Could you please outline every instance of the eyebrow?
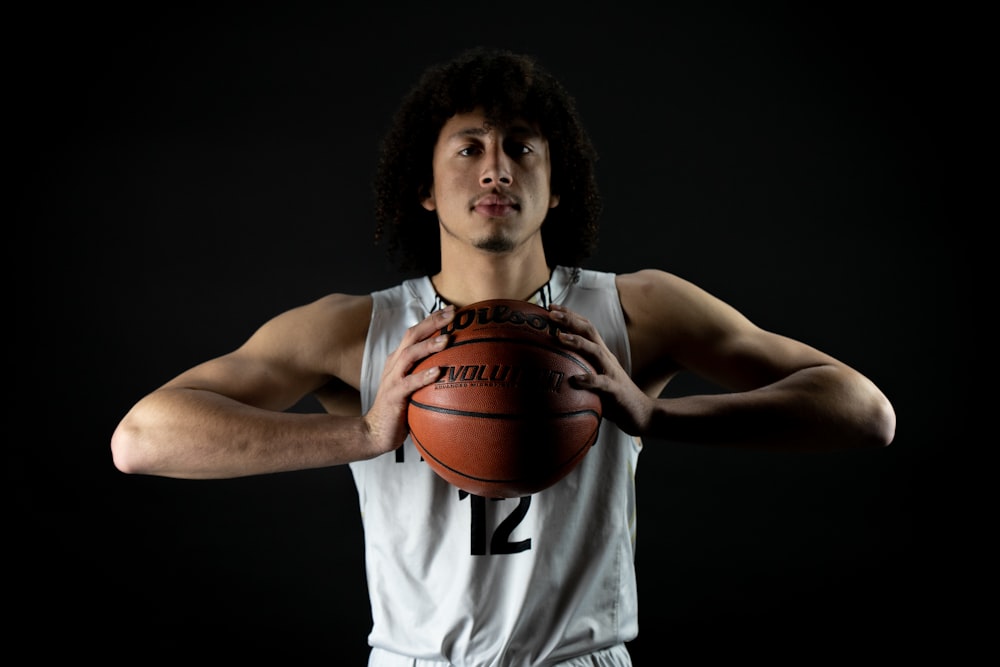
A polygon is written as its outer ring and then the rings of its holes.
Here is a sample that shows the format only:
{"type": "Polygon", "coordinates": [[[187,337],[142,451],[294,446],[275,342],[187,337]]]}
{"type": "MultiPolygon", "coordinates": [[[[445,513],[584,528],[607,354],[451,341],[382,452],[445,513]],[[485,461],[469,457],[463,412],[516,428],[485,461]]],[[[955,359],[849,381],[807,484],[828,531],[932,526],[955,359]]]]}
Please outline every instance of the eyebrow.
{"type": "MultiPolygon", "coordinates": [[[[526,124],[516,124],[506,128],[506,134],[516,137],[526,138],[542,136],[540,131],[526,124]]],[[[480,126],[474,126],[462,129],[451,134],[448,139],[459,139],[469,137],[480,137],[491,133],[492,128],[480,126]]]]}

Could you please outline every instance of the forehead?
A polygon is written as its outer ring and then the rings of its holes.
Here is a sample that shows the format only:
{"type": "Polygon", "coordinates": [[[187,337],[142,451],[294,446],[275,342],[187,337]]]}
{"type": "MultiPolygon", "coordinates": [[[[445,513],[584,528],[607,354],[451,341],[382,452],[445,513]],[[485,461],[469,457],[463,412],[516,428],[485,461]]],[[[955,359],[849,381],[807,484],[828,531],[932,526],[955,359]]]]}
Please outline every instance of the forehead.
{"type": "Polygon", "coordinates": [[[501,125],[496,125],[487,120],[486,115],[480,108],[472,111],[457,113],[450,117],[442,127],[438,137],[440,141],[458,140],[499,134],[505,136],[543,138],[539,126],[522,118],[517,118],[501,125]]]}

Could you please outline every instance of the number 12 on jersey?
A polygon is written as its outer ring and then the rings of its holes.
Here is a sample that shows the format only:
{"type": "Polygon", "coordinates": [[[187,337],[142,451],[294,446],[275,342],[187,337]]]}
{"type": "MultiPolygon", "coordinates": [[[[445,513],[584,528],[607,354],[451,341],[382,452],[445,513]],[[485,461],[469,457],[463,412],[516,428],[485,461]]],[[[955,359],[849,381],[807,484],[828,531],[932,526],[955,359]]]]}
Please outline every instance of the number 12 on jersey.
{"type": "MultiPolygon", "coordinates": [[[[495,529],[489,541],[489,548],[487,552],[487,498],[471,494],[462,490],[458,490],[459,500],[463,500],[468,497],[471,505],[471,555],[504,555],[522,552],[531,549],[531,538],[513,542],[509,541],[510,536],[526,515],[531,503],[531,496],[520,497],[518,504],[510,514],[505,517],[495,529]]],[[[492,499],[494,503],[501,499],[492,499]]]]}

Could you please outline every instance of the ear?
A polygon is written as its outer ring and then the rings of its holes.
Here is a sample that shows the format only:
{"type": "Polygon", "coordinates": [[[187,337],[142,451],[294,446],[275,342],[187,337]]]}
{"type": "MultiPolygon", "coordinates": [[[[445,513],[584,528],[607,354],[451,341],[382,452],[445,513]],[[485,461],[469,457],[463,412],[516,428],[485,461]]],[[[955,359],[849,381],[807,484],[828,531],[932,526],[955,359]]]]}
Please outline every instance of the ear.
{"type": "Polygon", "coordinates": [[[560,198],[558,194],[552,193],[550,195],[550,199],[549,208],[555,208],[559,204],[560,198]]]}
{"type": "Polygon", "coordinates": [[[428,211],[432,211],[436,210],[436,203],[432,188],[424,186],[422,186],[419,191],[420,204],[428,211]]]}

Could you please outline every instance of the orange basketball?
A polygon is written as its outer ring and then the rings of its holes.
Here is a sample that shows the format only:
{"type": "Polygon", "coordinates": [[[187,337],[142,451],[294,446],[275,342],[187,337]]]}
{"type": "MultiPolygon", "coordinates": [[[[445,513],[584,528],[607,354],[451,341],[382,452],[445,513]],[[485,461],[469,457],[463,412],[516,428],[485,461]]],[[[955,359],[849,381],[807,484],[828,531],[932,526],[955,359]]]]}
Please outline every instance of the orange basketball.
{"type": "Polygon", "coordinates": [[[598,394],[571,386],[569,376],[594,371],[586,360],[561,345],[555,335],[556,328],[546,309],[525,301],[497,299],[474,303],[457,310],[453,321],[441,332],[453,335],[449,346],[419,362],[414,372],[438,365],[442,371],[436,382],[413,393],[408,410],[409,429],[413,441],[427,463],[438,475],[457,487],[475,495],[498,498],[524,496],[544,490],[571,473],[597,439],[603,409],[598,394]]]}

